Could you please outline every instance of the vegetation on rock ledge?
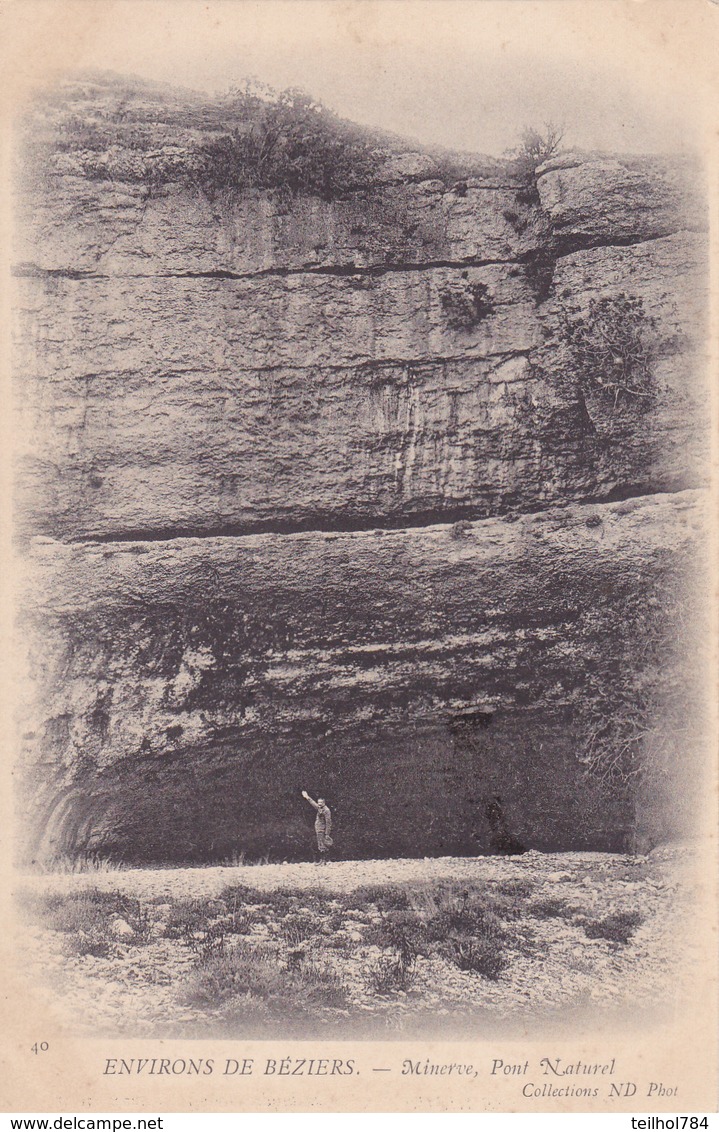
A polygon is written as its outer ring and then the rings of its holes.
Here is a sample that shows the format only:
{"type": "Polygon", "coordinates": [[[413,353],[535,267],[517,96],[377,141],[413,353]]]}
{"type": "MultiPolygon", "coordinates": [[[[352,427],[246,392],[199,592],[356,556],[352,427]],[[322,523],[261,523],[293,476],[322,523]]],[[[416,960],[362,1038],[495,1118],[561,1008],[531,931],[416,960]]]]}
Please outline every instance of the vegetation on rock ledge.
{"type": "Polygon", "coordinates": [[[200,149],[201,162],[198,180],[209,193],[224,189],[260,188],[316,195],[324,199],[332,199],[371,183],[376,174],[380,158],[376,140],[360,128],[342,120],[321,104],[297,89],[275,93],[266,87],[248,86],[234,92],[226,101],[225,108],[230,127],[215,139],[204,142],[200,149]]]}
{"type": "Polygon", "coordinates": [[[563,315],[563,339],[569,351],[576,376],[584,392],[598,392],[616,408],[622,402],[647,407],[656,394],[653,366],[657,348],[656,320],[647,313],[642,299],[623,293],[591,300],[586,314],[572,317],[565,311],[563,315]]]}

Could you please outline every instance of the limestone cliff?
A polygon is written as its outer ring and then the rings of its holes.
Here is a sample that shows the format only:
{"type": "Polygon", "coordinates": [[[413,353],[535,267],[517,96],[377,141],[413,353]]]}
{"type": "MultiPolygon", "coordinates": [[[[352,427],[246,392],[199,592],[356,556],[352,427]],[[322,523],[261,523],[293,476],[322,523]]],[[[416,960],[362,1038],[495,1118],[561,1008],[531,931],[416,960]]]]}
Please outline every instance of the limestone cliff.
{"type": "Polygon", "coordinates": [[[615,848],[682,827],[665,806],[678,758],[695,766],[695,735],[681,749],[655,748],[668,671],[678,688],[692,679],[683,654],[661,646],[686,624],[701,537],[707,451],[704,331],[706,235],[695,169],[678,159],[566,156],[540,167],[530,187],[508,163],[484,162],[462,177],[426,154],[382,150],[370,183],[330,198],[258,188],[215,193],[172,170],[208,131],[197,98],[98,79],[72,84],[31,109],[25,129],[35,148],[23,157],[16,244],[17,528],[27,589],[19,607],[32,693],[25,707],[24,788],[32,814],[31,853],[95,848],[137,861],[304,851],[307,817],[297,805],[302,786],[331,796],[344,852],[360,854],[501,850],[504,831],[526,846],[615,848]],[[579,383],[567,327],[588,319],[606,296],[631,296],[651,332],[651,393],[609,397],[600,382],[579,383]],[[642,702],[646,769],[603,767],[586,736],[612,737],[612,713],[642,702]],[[158,134],[151,155],[166,175],[143,183],[129,129],[108,149],[82,149],[80,124],[135,121],[158,134]]]}

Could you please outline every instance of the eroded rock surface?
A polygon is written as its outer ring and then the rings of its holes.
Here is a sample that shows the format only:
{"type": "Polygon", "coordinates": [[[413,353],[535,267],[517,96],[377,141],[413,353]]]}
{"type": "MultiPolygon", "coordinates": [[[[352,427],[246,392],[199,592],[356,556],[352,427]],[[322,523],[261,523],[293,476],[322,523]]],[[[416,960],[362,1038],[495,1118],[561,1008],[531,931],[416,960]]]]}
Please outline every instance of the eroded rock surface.
{"type": "Polygon", "coordinates": [[[573,507],[517,518],[412,530],[191,539],[157,543],[36,545],[28,561],[27,587],[39,606],[25,624],[33,674],[41,690],[33,736],[53,767],[43,787],[50,807],[68,790],[74,791],[70,825],[64,800],[50,832],[60,838],[132,857],[211,855],[241,842],[250,853],[294,854],[306,846],[298,792],[309,782],[336,798],[344,853],[411,852],[420,842],[426,852],[487,850],[504,821],[522,843],[549,848],[558,838],[572,845],[616,848],[625,842],[632,804],[616,783],[612,808],[607,808],[604,787],[580,761],[582,704],[594,688],[592,673],[605,665],[604,679],[632,680],[630,635],[641,631],[643,606],[689,565],[703,516],[697,492],[598,506],[573,507]]]}
{"type": "MultiPolygon", "coordinates": [[[[342,825],[342,852],[361,855],[501,851],[504,847],[619,848],[684,826],[670,805],[672,768],[641,782],[606,774],[587,753],[587,711],[595,721],[635,688],[646,704],[658,662],[645,614],[658,607],[650,632],[683,641],[702,530],[708,444],[704,333],[706,239],[691,166],[676,160],[567,156],[542,168],[530,188],[501,162],[458,181],[422,154],[387,154],[373,184],[335,200],[257,190],[212,195],[178,178],[144,185],[129,149],[90,153],[78,148],[76,120],[106,114],[118,91],[95,81],[33,110],[45,160],[25,163],[16,240],[17,522],[27,586],[20,618],[33,694],[24,711],[26,797],[36,817],[27,842],[32,854],[94,849],[137,861],[210,858],[237,852],[301,855],[307,840],[299,789],[327,794],[342,825]],[[640,299],[652,327],[652,397],[609,399],[599,385],[580,389],[566,338],[567,318],[587,317],[592,301],[621,294],[640,299]]],[[[147,124],[156,113],[159,156],[179,161],[204,131],[202,106],[152,89],[135,91],[147,124]]]]}

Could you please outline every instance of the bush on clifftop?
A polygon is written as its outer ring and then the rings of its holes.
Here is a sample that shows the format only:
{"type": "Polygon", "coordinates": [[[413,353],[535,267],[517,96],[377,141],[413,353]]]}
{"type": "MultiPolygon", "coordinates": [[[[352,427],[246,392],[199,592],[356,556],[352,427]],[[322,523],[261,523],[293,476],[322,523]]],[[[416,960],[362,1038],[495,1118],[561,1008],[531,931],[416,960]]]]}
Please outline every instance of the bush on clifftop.
{"type": "Polygon", "coordinates": [[[344,121],[301,90],[287,90],[278,94],[265,87],[248,86],[232,94],[226,104],[227,118],[233,123],[226,132],[201,146],[202,166],[199,180],[207,190],[261,188],[313,194],[328,200],[369,184],[375,175],[379,159],[375,143],[357,127],[344,121]]]}

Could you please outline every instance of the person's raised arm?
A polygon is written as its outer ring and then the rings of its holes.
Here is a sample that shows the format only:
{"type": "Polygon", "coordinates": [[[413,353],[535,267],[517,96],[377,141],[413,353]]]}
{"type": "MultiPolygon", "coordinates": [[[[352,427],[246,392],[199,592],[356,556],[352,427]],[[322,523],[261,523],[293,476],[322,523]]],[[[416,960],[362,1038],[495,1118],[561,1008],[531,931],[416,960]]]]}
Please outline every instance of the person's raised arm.
{"type": "Polygon", "coordinates": [[[301,791],[303,797],[317,810],[319,809],[318,803],[313,800],[305,790],[301,791]]]}

